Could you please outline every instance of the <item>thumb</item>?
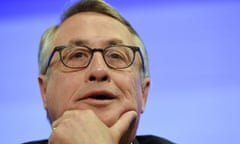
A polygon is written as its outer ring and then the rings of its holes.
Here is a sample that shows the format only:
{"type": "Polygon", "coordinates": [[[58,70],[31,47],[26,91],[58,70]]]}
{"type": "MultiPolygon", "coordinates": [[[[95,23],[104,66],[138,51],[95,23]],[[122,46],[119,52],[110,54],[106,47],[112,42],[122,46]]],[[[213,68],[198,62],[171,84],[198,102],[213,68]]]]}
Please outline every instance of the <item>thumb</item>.
{"type": "Polygon", "coordinates": [[[135,122],[137,115],[137,113],[135,111],[129,111],[125,113],[120,117],[120,118],[110,129],[110,130],[112,133],[116,141],[117,140],[119,141],[124,133],[129,129],[129,126],[130,128],[134,120],[135,122]]]}

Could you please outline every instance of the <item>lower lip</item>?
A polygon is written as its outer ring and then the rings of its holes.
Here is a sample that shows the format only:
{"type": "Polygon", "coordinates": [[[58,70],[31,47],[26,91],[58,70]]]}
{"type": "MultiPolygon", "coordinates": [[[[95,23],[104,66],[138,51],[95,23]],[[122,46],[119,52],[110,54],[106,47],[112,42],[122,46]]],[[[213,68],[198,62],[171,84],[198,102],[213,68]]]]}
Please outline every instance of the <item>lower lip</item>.
{"type": "Polygon", "coordinates": [[[82,99],[81,102],[94,106],[101,107],[106,106],[110,104],[115,100],[113,99],[109,99],[101,100],[89,98],[85,98],[87,99],[82,99]]]}

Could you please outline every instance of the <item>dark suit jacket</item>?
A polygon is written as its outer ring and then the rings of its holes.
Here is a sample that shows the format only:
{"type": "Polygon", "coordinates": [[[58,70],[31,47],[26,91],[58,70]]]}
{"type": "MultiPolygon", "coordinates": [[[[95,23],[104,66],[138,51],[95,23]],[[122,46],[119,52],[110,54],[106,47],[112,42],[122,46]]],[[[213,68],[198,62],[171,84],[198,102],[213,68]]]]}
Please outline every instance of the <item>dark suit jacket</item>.
{"type": "MultiPolygon", "coordinates": [[[[136,136],[136,138],[133,143],[134,144],[175,144],[171,142],[170,141],[163,138],[151,135],[144,135],[142,136],[136,136]]],[[[48,144],[48,140],[38,140],[40,141],[35,141],[24,143],[22,144],[48,144]]]]}

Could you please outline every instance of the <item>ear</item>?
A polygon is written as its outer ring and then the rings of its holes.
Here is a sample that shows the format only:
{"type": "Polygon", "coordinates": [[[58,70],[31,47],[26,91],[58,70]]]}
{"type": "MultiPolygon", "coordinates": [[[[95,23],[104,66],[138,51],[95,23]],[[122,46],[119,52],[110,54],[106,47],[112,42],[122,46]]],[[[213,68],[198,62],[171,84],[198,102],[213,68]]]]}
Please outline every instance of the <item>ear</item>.
{"type": "Polygon", "coordinates": [[[142,97],[143,95],[142,100],[142,108],[141,112],[143,113],[144,112],[147,100],[149,90],[150,86],[150,78],[144,78],[143,82],[142,83],[142,97]]]}
{"type": "Polygon", "coordinates": [[[41,95],[44,106],[44,107],[47,111],[47,106],[48,108],[47,104],[47,100],[46,87],[47,87],[46,76],[45,75],[41,75],[41,73],[38,77],[38,81],[41,95]]]}

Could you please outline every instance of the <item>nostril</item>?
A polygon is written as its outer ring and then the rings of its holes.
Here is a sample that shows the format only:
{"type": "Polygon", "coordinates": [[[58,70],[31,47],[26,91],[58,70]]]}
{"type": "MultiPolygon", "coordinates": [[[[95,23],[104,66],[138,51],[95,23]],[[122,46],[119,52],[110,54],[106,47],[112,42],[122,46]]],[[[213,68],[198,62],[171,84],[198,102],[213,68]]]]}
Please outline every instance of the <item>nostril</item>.
{"type": "Polygon", "coordinates": [[[90,76],[89,80],[91,81],[95,81],[96,79],[96,77],[92,76],[90,76]]]}
{"type": "Polygon", "coordinates": [[[97,77],[93,75],[89,77],[89,81],[107,81],[108,79],[108,75],[100,76],[102,77],[97,77]]]}
{"type": "Polygon", "coordinates": [[[109,81],[107,80],[111,77],[109,77],[109,73],[105,68],[101,67],[96,66],[98,67],[94,68],[92,68],[89,72],[88,77],[88,81],[92,81],[90,82],[96,81],[100,82],[101,81],[109,81]]]}
{"type": "Polygon", "coordinates": [[[107,81],[108,79],[108,75],[106,75],[101,77],[91,76],[89,77],[89,81],[107,81]]]}
{"type": "Polygon", "coordinates": [[[108,76],[106,75],[102,77],[102,81],[106,81],[108,78],[108,76]]]}

